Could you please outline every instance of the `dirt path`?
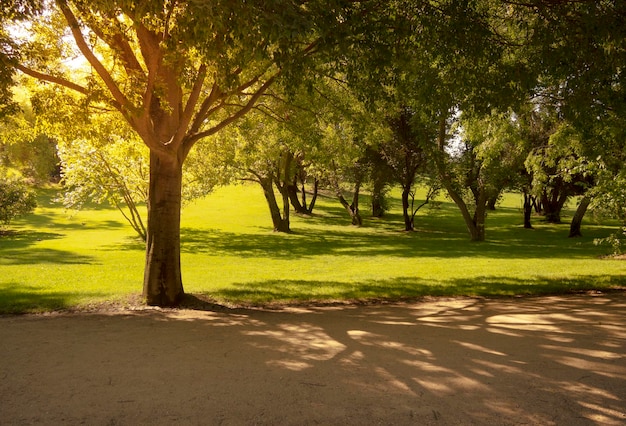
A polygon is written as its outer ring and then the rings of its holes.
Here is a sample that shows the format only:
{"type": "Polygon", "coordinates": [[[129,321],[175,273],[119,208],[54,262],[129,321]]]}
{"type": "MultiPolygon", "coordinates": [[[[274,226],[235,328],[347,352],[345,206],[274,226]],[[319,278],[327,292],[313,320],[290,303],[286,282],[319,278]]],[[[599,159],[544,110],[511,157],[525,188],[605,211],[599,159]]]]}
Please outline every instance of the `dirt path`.
{"type": "Polygon", "coordinates": [[[0,425],[26,424],[153,425],[185,424],[268,425],[378,425],[498,425],[611,425],[626,424],[626,292],[606,294],[490,300],[474,299],[434,300],[412,304],[324,307],[275,311],[249,310],[216,312],[184,310],[0,317],[0,425]]]}

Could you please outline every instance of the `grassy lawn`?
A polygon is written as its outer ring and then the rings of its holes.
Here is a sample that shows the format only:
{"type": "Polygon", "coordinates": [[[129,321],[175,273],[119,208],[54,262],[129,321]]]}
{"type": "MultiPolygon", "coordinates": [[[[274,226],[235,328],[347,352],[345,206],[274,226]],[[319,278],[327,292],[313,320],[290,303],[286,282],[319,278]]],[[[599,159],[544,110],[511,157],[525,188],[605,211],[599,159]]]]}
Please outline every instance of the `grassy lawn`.
{"type": "MultiPolygon", "coordinates": [[[[626,286],[626,263],[622,260],[600,258],[610,249],[593,245],[594,238],[605,237],[613,230],[610,224],[598,224],[588,220],[583,223],[583,238],[567,239],[572,210],[566,211],[563,225],[542,224],[538,218],[534,219],[535,230],[523,230],[519,195],[510,195],[487,219],[487,243],[471,243],[457,208],[443,197],[440,208],[421,210],[416,219],[417,232],[403,233],[398,199],[393,200],[391,213],[383,219],[369,219],[365,211],[365,227],[353,228],[338,202],[329,198],[320,199],[313,217],[292,216],[292,235],[273,233],[268,212],[260,188],[247,185],[219,189],[209,196],[185,207],[182,216],[182,268],[186,292],[229,304],[261,304],[275,302],[413,298],[426,295],[475,295],[488,296],[556,293],[626,286]]],[[[141,291],[144,257],[143,246],[116,210],[95,206],[78,211],[67,211],[50,201],[56,193],[51,189],[41,191],[36,212],[15,222],[0,238],[0,313],[54,310],[135,300],[141,291]]],[[[368,208],[365,196],[361,206],[368,208]]]]}

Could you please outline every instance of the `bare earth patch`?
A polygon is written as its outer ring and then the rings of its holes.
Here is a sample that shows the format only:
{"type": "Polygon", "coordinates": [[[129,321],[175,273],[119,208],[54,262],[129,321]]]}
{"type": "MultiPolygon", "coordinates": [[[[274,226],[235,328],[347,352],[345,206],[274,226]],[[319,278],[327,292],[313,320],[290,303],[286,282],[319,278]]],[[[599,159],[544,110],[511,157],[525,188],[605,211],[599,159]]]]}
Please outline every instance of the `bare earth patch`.
{"type": "Polygon", "coordinates": [[[115,310],[87,313],[0,317],[0,424],[167,425],[171,424],[278,425],[335,424],[340,425],[472,425],[615,425],[626,424],[626,292],[511,299],[432,299],[416,303],[288,308],[277,310],[115,310]]]}

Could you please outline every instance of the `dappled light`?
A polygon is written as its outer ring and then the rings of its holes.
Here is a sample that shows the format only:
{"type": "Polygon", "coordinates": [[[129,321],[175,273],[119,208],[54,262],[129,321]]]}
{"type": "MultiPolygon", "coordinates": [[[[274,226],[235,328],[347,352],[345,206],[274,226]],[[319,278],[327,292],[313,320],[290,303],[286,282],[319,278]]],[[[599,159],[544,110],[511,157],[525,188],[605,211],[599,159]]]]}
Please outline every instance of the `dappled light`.
{"type": "Polygon", "coordinates": [[[212,422],[224,419],[245,423],[268,423],[299,423],[302,418],[312,422],[351,424],[569,424],[619,425],[626,422],[626,302],[623,292],[564,296],[490,299],[470,298],[442,298],[403,304],[304,306],[271,310],[217,308],[213,310],[137,310],[121,315],[57,316],[45,321],[34,317],[0,319],[0,338],[3,342],[0,392],[5,419],[35,420],[45,413],[49,420],[57,419],[75,405],[92,408],[74,410],[69,422],[107,418],[112,412],[119,423],[138,417],[159,423],[158,417],[167,414],[168,421],[212,422]],[[167,403],[157,408],[142,404],[140,395],[150,388],[151,399],[167,395],[167,403]],[[27,396],[38,408],[28,414],[14,411],[27,396]],[[165,367],[171,373],[165,381],[146,373],[165,367]],[[71,372],[57,369],[65,361],[73,363],[71,372]],[[90,392],[80,391],[87,382],[90,392]],[[63,392],[55,385],[63,381],[63,392]],[[33,350],[43,344],[45,351],[33,350]]]}

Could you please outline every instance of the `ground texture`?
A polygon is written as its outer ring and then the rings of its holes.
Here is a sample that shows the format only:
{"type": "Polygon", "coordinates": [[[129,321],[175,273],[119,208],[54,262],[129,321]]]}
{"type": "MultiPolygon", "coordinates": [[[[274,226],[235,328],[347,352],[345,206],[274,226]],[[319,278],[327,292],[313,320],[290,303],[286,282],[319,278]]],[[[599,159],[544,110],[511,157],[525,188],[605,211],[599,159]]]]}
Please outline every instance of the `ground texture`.
{"type": "Polygon", "coordinates": [[[315,424],[338,425],[626,425],[626,292],[533,298],[489,299],[433,299],[413,303],[289,308],[277,310],[235,310],[206,308],[198,310],[112,310],[84,313],[0,317],[0,425],[26,424],[153,425],[187,424],[216,425],[302,425],[315,424]]]}

